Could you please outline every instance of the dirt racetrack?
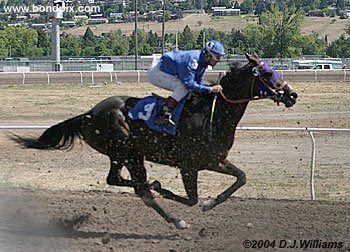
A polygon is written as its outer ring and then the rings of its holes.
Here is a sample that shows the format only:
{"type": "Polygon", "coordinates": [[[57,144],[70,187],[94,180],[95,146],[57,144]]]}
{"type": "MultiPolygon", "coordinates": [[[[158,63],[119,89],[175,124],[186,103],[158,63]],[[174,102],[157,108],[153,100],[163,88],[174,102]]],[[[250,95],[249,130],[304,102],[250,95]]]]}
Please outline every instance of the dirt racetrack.
{"type": "MultiPolygon", "coordinates": [[[[167,223],[129,190],[108,186],[105,181],[109,168],[108,159],[78,140],[72,151],[43,151],[23,149],[9,140],[7,135],[13,133],[21,135],[39,135],[43,130],[11,130],[0,132],[0,252],[15,251],[256,251],[265,245],[265,251],[304,251],[306,247],[311,251],[350,251],[350,157],[349,153],[350,133],[315,133],[316,143],[316,169],[315,179],[316,201],[310,201],[309,180],[311,147],[309,135],[304,132],[237,132],[235,143],[229,154],[229,160],[247,173],[247,184],[226,202],[205,213],[201,212],[201,205],[206,198],[215,196],[224,190],[233,182],[231,178],[208,172],[201,172],[199,179],[200,203],[190,208],[159,197],[156,199],[174,214],[191,225],[190,229],[179,231],[167,223]],[[244,245],[254,247],[245,250],[244,245]]],[[[4,86],[0,88],[0,125],[51,125],[85,111],[104,98],[114,95],[149,95],[152,91],[166,95],[148,84],[123,84],[117,85],[95,86],[75,85],[48,85],[4,86]]],[[[297,83],[293,85],[300,95],[299,103],[291,109],[276,106],[270,101],[255,102],[250,105],[239,126],[350,128],[350,85],[346,83],[297,83]]],[[[169,167],[146,163],[149,180],[160,180],[163,186],[184,195],[183,187],[177,170],[169,167]]]]}

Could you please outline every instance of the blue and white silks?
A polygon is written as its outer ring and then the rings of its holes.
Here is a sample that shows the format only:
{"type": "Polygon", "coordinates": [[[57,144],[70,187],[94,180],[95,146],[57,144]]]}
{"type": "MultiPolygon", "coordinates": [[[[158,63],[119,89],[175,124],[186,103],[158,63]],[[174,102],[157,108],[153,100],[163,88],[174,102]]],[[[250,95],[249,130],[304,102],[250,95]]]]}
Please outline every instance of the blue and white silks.
{"type": "Polygon", "coordinates": [[[128,112],[128,116],[133,120],[144,120],[147,127],[156,131],[166,133],[172,135],[176,134],[177,125],[181,115],[185,103],[185,99],[182,99],[173,110],[172,115],[172,120],[175,122],[176,126],[160,125],[153,123],[156,117],[165,101],[164,99],[153,96],[147,96],[137,102],[135,106],[128,112]]]}

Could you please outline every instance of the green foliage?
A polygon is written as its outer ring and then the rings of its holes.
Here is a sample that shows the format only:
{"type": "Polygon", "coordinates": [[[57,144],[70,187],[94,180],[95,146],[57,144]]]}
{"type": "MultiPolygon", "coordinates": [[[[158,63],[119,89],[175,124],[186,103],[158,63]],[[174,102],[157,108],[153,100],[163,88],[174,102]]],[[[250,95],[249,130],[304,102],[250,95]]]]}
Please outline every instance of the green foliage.
{"type": "Polygon", "coordinates": [[[42,30],[38,30],[37,32],[38,36],[38,42],[37,46],[40,50],[41,51],[41,55],[34,55],[37,56],[47,56],[51,54],[51,38],[50,34],[42,30]]]}
{"type": "MultiPolygon", "coordinates": [[[[326,55],[334,57],[350,57],[350,40],[343,36],[327,46],[327,37],[321,39],[317,34],[301,35],[301,25],[303,21],[303,11],[293,6],[287,7],[290,1],[281,2],[277,1],[274,6],[270,6],[271,10],[263,13],[260,17],[260,24],[249,25],[243,30],[232,29],[231,32],[224,32],[210,28],[204,28],[199,31],[192,31],[188,25],[181,31],[176,34],[165,34],[165,51],[177,49],[184,50],[201,49],[209,39],[216,39],[224,44],[227,54],[240,54],[256,52],[262,57],[297,57],[303,54],[309,54],[326,55]],[[176,47],[176,38],[177,36],[178,47],[176,47]]],[[[90,28],[87,28],[84,36],[66,35],[61,38],[61,56],[97,56],[130,55],[135,54],[135,34],[127,35],[118,30],[102,37],[95,36],[90,28]]],[[[0,31],[0,58],[17,57],[47,56],[51,55],[51,31],[37,31],[22,27],[4,27],[0,31]]],[[[138,55],[146,55],[162,52],[162,38],[153,31],[146,32],[139,28],[138,33],[138,55]]],[[[210,4],[222,4],[225,2],[211,1],[210,4]]],[[[350,24],[344,31],[350,35],[350,24]]]]}
{"type": "Polygon", "coordinates": [[[323,40],[319,39],[317,34],[313,34],[311,35],[307,35],[301,36],[299,40],[297,42],[296,48],[302,49],[301,50],[301,54],[318,55],[324,55],[327,47],[326,42],[323,40]]]}
{"type": "Polygon", "coordinates": [[[350,38],[347,38],[343,35],[337,40],[331,43],[327,48],[327,55],[331,57],[350,57],[350,38]]]}
{"type": "Polygon", "coordinates": [[[111,32],[108,37],[110,44],[109,42],[109,47],[113,52],[112,56],[113,55],[127,55],[129,51],[129,46],[128,39],[123,36],[121,30],[116,30],[118,31],[111,32]]]}
{"type": "Polygon", "coordinates": [[[6,35],[6,32],[4,30],[0,30],[0,56],[1,58],[5,58],[9,56],[9,46],[8,39],[6,35]]]}
{"type": "Polygon", "coordinates": [[[188,25],[186,25],[182,33],[179,34],[179,49],[182,50],[188,50],[197,49],[196,37],[194,35],[188,25]]]}
{"type": "Polygon", "coordinates": [[[269,34],[267,30],[266,32],[261,26],[252,24],[250,25],[244,29],[242,34],[236,32],[236,37],[238,38],[239,44],[233,44],[238,47],[236,53],[243,54],[246,52],[255,52],[262,57],[264,57],[267,55],[266,51],[268,51],[271,45],[269,44],[272,43],[268,41],[269,34]]]}
{"type": "Polygon", "coordinates": [[[80,56],[82,52],[82,48],[81,43],[82,45],[82,41],[81,37],[77,36],[70,35],[61,39],[61,54],[65,56],[80,56]]]}
{"type": "Polygon", "coordinates": [[[90,28],[91,27],[87,27],[87,28],[84,35],[82,39],[82,46],[85,47],[85,46],[89,47],[94,46],[97,39],[96,36],[95,36],[90,28]]]}
{"type": "Polygon", "coordinates": [[[5,29],[0,31],[0,57],[4,58],[9,56],[14,57],[14,56],[19,57],[28,57],[35,56],[42,53],[38,48],[38,35],[36,31],[32,29],[21,27],[8,27],[5,29]]]}
{"type": "Polygon", "coordinates": [[[261,15],[261,26],[265,43],[269,47],[266,47],[264,51],[267,57],[274,57],[278,56],[283,57],[293,57],[297,56],[298,52],[294,49],[297,42],[301,36],[301,27],[303,20],[303,11],[294,7],[286,8],[282,11],[277,8],[278,7],[273,7],[271,12],[269,11],[261,15]]]}

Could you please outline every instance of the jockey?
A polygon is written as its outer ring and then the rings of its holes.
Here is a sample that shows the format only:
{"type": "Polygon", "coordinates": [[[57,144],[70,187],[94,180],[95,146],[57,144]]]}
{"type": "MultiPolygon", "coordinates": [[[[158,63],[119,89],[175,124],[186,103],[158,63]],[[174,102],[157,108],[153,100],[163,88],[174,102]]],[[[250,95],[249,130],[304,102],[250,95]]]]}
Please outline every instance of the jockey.
{"type": "Polygon", "coordinates": [[[210,86],[204,82],[204,75],[208,65],[214,67],[222,59],[225,54],[223,45],[219,42],[215,40],[210,40],[204,49],[200,50],[172,51],[164,54],[156,65],[152,66],[148,71],[148,78],[151,83],[157,86],[173,92],[166,100],[155,120],[155,123],[161,125],[175,125],[171,118],[171,113],[179,101],[182,99],[191,91],[199,92],[216,93],[222,90],[222,86],[218,84],[210,86]]]}

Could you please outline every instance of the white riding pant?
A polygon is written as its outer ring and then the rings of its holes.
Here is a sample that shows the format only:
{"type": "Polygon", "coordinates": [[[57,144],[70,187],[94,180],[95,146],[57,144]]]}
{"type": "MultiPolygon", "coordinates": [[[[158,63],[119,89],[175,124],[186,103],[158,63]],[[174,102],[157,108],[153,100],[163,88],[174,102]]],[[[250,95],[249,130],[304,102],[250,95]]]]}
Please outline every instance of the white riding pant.
{"type": "Polygon", "coordinates": [[[187,88],[184,85],[179,78],[163,72],[160,69],[160,63],[150,67],[147,74],[148,75],[148,79],[152,84],[156,86],[173,92],[170,96],[177,101],[179,101],[186,96],[189,92],[187,88]]]}

